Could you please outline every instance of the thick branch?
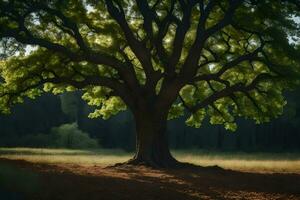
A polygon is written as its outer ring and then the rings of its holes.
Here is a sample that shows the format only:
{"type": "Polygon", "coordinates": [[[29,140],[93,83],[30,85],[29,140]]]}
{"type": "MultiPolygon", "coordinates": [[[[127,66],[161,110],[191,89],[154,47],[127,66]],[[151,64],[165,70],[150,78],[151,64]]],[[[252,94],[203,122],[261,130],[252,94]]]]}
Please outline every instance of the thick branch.
{"type": "Polygon", "coordinates": [[[261,81],[273,79],[278,77],[270,75],[270,74],[265,73],[257,76],[249,85],[245,85],[240,83],[227,87],[219,91],[215,92],[210,96],[205,99],[198,104],[191,108],[193,111],[194,112],[211,104],[219,99],[226,97],[230,97],[233,94],[237,92],[240,92],[247,93],[252,90],[256,89],[256,87],[261,81]]]}
{"type": "Polygon", "coordinates": [[[199,23],[198,25],[196,38],[189,52],[185,62],[180,73],[182,78],[187,81],[192,77],[194,76],[197,71],[198,67],[198,62],[205,43],[207,39],[208,38],[228,25],[232,22],[232,18],[234,14],[235,11],[242,2],[243,1],[237,1],[233,0],[229,1],[229,7],[226,12],[222,20],[220,20],[217,24],[210,28],[206,30],[205,29],[205,23],[211,11],[217,3],[217,1],[211,0],[208,4],[203,12],[200,17],[199,23]]]}
{"type": "Polygon", "coordinates": [[[145,71],[147,78],[148,83],[153,87],[154,81],[152,80],[154,71],[151,60],[151,55],[149,51],[143,43],[137,39],[135,37],[133,33],[126,20],[125,14],[123,9],[121,5],[117,1],[109,0],[104,1],[106,2],[107,8],[109,13],[113,18],[119,25],[123,31],[127,41],[131,49],[141,63],[145,71]],[[115,6],[113,2],[114,2],[119,6],[115,6]]]}
{"type": "Polygon", "coordinates": [[[78,89],[82,89],[88,86],[102,86],[107,87],[113,90],[115,95],[121,97],[124,102],[130,107],[133,106],[133,100],[129,94],[130,93],[127,88],[123,84],[118,82],[111,78],[94,76],[85,76],[83,81],[76,81],[69,77],[60,77],[56,76],[53,78],[43,78],[39,75],[36,75],[41,79],[37,83],[33,84],[11,92],[9,91],[1,94],[0,97],[8,96],[11,100],[14,96],[19,96],[28,91],[32,89],[37,88],[41,86],[46,83],[61,84],[71,85],[72,86],[78,89]]]}
{"type": "Polygon", "coordinates": [[[173,44],[173,51],[170,57],[169,64],[168,68],[169,67],[168,71],[171,73],[175,71],[175,67],[178,63],[182,53],[184,42],[186,35],[186,34],[189,29],[191,25],[191,15],[194,4],[191,4],[185,5],[183,1],[181,1],[181,8],[183,12],[183,16],[181,21],[177,24],[176,32],[173,44]]]}

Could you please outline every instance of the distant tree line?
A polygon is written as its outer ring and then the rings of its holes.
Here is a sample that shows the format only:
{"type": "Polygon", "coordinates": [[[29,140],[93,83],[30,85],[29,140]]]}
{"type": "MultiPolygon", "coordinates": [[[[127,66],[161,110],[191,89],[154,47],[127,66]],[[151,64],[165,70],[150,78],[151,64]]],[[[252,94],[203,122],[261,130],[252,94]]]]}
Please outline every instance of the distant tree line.
{"type": "MultiPolygon", "coordinates": [[[[87,116],[93,109],[85,104],[81,99],[79,93],[72,93],[59,96],[44,95],[39,98],[37,102],[27,101],[24,105],[20,105],[15,107],[12,115],[6,116],[0,115],[0,146],[31,146],[42,147],[46,146],[76,148],[89,147],[98,147],[98,143],[102,148],[121,148],[130,151],[135,149],[135,140],[134,135],[135,127],[132,116],[129,112],[124,112],[106,121],[99,119],[89,119],[87,116]],[[72,143],[66,142],[68,137],[73,137],[72,143]],[[83,134],[89,133],[88,138],[83,134]],[[56,129],[56,141],[54,135],[56,129]],[[59,130],[54,128],[60,126],[59,130]],[[63,135],[62,132],[69,132],[63,135]],[[73,125],[63,125],[73,123],[73,125]]],[[[283,116],[269,123],[257,125],[253,122],[240,119],[238,128],[236,132],[231,132],[227,131],[221,126],[209,126],[208,119],[204,122],[201,128],[197,129],[185,126],[182,119],[171,120],[168,125],[169,140],[171,148],[176,149],[198,148],[225,151],[300,151],[300,93],[297,91],[292,93],[287,94],[288,103],[283,116]]]]}

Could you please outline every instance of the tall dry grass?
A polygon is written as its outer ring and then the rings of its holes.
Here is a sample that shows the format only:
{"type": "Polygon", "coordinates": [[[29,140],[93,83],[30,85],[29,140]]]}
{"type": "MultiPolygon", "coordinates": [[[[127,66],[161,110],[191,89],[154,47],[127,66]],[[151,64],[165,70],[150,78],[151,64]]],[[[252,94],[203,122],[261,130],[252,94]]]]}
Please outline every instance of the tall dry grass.
{"type": "MultiPolygon", "coordinates": [[[[183,162],[187,162],[203,166],[212,166],[217,165],[223,168],[228,169],[253,172],[272,173],[300,173],[300,153],[239,153],[219,152],[215,152],[195,150],[187,150],[181,151],[177,150],[172,152],[177,159],[183,162]]],[[[92,165],[103,166],[112,165],[120,162],[124,162],[132,157],[133,153],[125,152],[121,150],[109,150],[105,149],[87,150],[54,149],[17,148],[0,148],[0,158],[17,159],[25,160],[31,162],[37,163],[60,164],[65,164],[92,165]]]]}

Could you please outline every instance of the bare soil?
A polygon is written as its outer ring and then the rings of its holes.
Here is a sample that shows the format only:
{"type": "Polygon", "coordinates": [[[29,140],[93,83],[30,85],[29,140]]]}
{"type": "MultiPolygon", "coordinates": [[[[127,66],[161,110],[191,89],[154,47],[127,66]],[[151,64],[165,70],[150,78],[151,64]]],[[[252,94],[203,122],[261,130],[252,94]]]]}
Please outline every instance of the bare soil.
{"type": "Polygon", "coordinates": [[[145,167],[127,166],[105,168],[98,166],[66,165],[59,165],[39,164],[22,161],[4,159],[0,159],[0,165],[4,165],[29,174],[34,174],[33,178],[27,180],[25,175],[25,185],[36,185],[33,189],[24,190],[17,180],[9,179],[10,184],[1,183],[1,174],[0,177],[0,199],[7,200],[11,199],[50,200],[139,200],[178,200],[201,199],[246,199],[265,200],[280,199],[284,200],[289,199],[300,199],[300,174],[279,174],[277,173],[269,174],[242,172],[227,170],[216,167],[188,167],[183,169],[163,170],[158,170],[150,169],[145,167]]]}

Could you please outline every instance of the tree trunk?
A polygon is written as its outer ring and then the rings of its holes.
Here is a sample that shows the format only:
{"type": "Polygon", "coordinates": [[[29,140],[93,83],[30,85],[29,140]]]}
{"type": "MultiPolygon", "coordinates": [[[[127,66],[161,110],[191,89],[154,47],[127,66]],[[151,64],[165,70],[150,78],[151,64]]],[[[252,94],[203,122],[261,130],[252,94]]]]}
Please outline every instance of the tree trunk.
{"type": "Polygon", "coordinates": [[[166,135],[167,119],[161,116],[155,117],[148,113],[144,112],[140,112],[137,114],[135,114],[136,132],[136,153],[133,159],[129,161],[129,164],[144,165],[157,168],[170,168],[178,166],[179,162],[172,156],[169,150],[168,140],[166,135]]]}

